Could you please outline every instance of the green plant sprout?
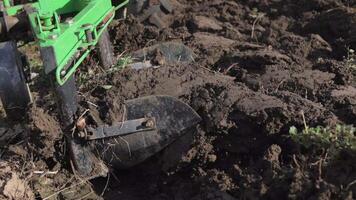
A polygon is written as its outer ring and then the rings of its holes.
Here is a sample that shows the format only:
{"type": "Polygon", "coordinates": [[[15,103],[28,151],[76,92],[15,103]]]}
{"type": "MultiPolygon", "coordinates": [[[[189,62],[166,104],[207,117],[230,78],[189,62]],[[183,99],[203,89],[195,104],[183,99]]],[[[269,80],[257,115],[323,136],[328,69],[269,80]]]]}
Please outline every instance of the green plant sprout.
{"type": "MultiPolygon", "coordinates": [[[[78,80],[77,80],[79,85],[85,85],[88,81],[96,76],[96,78],[99,78],[104,77],[110,74],[112,74],[119,71],[124,69],[125,68],[133,62],[133,58],[132,60],[131,56],[123,56],[118,59],[117,63],[108,69],[107,69],[97,77],[97,75],[93,74],[91,75],[87,73],[79,73],[78,76],[78,80]]],[[[103,88],[108,90],[109,89],[113,86],[109,85],[104,85],[103,88]]]]}
{"type": "Polygon", "coordinates": [[[295,126],[290,127],[289,132],[291,139],[297,143],[307,148],[315,147],[319,149],[328,149],[332,152],[338,152],[342,149],[356,151],[356,139],[355,135],[356,131],[356,128],[350,125],[337,125],[334,127],[323,127],[321,126],[304,128],[300,133],[295,126]]]}
{"type": "Polygon", "coordinates": [[[356,69],[356,55],[355,50],[349,47],[348,46],[347,50],[346,65],[347,67],[352,69],[356,69]]]}
{"type": "Polygon", "coordinates": [[[119,71],[125,68],[134,61],[133,60],[131,57],[132,56],[123,56],[118,59],[117,64],[108,69],[108,70],[105,72],[109,74],[112,73],[119,71]]]}

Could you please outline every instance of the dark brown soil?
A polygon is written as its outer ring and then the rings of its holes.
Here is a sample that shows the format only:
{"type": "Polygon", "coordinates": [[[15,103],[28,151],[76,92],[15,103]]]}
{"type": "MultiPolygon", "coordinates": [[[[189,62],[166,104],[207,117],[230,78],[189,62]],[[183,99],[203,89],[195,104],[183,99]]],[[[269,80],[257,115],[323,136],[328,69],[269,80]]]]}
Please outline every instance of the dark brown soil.
{"type": "MultiPolygon", "coordinates": [[[[347,62],[347,50],[356,48],[356,2],[344,0],[281,0],[244,0],[240,1],[226,0],[178,0],[179,5],[166,21],[168,28],[160,29],[149,24],[143,24],[131,15],[124,21],[115,21],[110,31],[117,55],[124,51],[129,54],[143,48],[167,41],[180,41],[195,52],[194,62],[189,64],[163,65],[156,69],[139,70],[125,69],[118,72],[91,76],[90,80],[80,85],[80,104],[84,109],[95,103],[98,107],[92,111],[105,123],[120,121],[122,117],[122,104],[125,100],[155,94],[163,94],[177,97],[190,105],[199,113],[203,120],[196,128],[153,158],[139,166],[125,171],[112,171],[108,183],[106,178],[96,179],[91,182],[98,196],[103,192],[103,199],[160,199],[193,200],[275,199],[354,199],[356,192],[356,169],[355,154],[345,153],[337,160],[332,160],[327,154],[303,149],[288,137],[289,127],[294,126],[302,130],[305,122],[308,126],[334,126],[338,124],[356,124],[356,71],[347,62]],[[111,89],[104,89],[102,85],[111,85],[111,89]]],[[[69,181],[70,163],[62,161],[64,149],[54,104],[46,102],[52,96],[41,89],[36,96],[36,103],[39,108],[34,108],[28,132],[32,161],[40,170],[61,171],[58,179],[47,186],[57,188],[69,181]]],[[[4,160],[19,154],[13,147],[3,156],[4,160]]],[[[35,194],[42,197],[37,185],[35,194]]],[[[95,63],[88,59],[87,64],[92,67],[95,63]]],[[[83,67],[83,71],[88,71],[88,67],[83,67]]]]}
{"type": "Polygon", "coordinates": [[[114,75],[109,83],[118,86],[107,92],[104,97],[111,107],[123,99],[155,94],[165,94],[179,97],[191,105],[203,117],[203,121],[199,126],[193,147],[187,148],[188,153],[181,154],[191,139],[187,136],[148,163],[126,172],[119,172],[120,183],[115,183],[107,194],[107,198],[144,199],[338,199],[352,198],[355,188],[342,189],[340,183],[351,183],[356,177],[354,171],[355,163],[350,160],[343,166],[347,175],[330,175],[342,172],[335,167],[325,165],[320,180],[318,168],[312,164],[322,158],[310,152],[300,152],[298,146],[288,139],[288,129],[292,126],[303,127],[302,111],[305,115],[306,123],[310,126],[322,125],[331,126],[344,123],[354,125],[355,113],[355,89],[354,71],[346,66],[344,59],[347,47],[354,48],[353,24],[356,16],[351,4],[335,1],[266,1],[262,3],[251,1],[237,3],[233,1],[180,1],[182,7],[176,12],[169,28],[162,30],[139,23],[132,17],[111,29],[120,53],[125,49],[135,50],[164,41],[181,41],[194,50],[196,56],[194,64],[182,66],[166,66],[153,70],[134,72],[129,71],[114,75]],[[178,167],[171,162],[179,162],[178,167]],[[337,177],[343,177],[341,182],[337,177]],[[125,36],[126,32],[133,33],[125,36]]]}

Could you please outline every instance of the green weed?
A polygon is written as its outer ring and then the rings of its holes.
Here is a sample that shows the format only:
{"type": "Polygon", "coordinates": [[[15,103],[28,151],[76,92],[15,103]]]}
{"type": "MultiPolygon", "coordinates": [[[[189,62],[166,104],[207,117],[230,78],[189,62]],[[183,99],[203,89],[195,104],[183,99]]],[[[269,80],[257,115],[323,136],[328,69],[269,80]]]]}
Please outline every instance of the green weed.
{"type": "MultiPolygon", "coordinates": [[[[125,56],[120,58],[119,58],[116,64],[111,67],[107,69],[102,69],[100,72],[96,73],[95,72],[89,73],[86,72],[82,73],[78,73],[77,77],[77,81],[79,85],[84,86],[87,84],[90,79],[96,78],[100,79],[104,78],[108,75],[112,74],[121,70],[125,68],[134,61],[132,59],[130,56],[125,56]]],[[[109,89],[113,86],[110,87],[110,85],[103,85],[102,87],[105,89],[109,89]]]]}
{"type": "Polygon", "coordinates": [[[327,150],[332,153],[337,153],[341,150],[349,150],[356,151],[356,128],[350,125],[337,125],[334,127],[324,127],[320,126],[316,127],[305,127],[303,131],[298,131],[296,127],[291,127],[289,131],[290,136],[293,141],[303,146],[308,149],[310,148],[314,148],[318,149],[327,150]]]}
{"type": "Polygon", "coordinates": [[[351,69],[355,69],[356,71],[356,55],[355,50],[350,48],[349,46],[347,49],[347,55],[345,59],[346,65],[347,67],[351,69]]]}
{"type": "Polygon", "coordinates": [[[106,73],[113,73],[121,70],[125,68],[134,61],[133,60],[131,57],[132,56],[125,56],[120,58],[119,59],[116,65],[113,66],[106,71],[106,73]]]}

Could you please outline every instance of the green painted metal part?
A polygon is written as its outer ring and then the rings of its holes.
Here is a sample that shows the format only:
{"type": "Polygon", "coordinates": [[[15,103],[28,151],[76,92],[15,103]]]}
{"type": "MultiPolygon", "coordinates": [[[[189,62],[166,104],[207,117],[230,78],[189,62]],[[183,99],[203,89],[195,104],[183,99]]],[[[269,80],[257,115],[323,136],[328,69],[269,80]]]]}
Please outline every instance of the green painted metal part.
{"type": "Polygon", "coordinates": [[[10,1],[8,0],[3,0],[5,8],[6,7],[10,7],[10,1]]]}
{"type": "Polygon", "coordinates": [[[73,74],[97,43],[102,33],[113,19],[117,9],[121,8],[127,4],[130,0],[126,0],[116,7],[113,6],[111,0],[37,0],[25,5],[10,6],[9,0],[4,0],[4,5],[6,14],[12,16],[26,10],[28,14],[29,21],[33,32],[41,49],[51,50],[52,66],[44,66],[46,73],[51,73],[54,69],[56,79],[59,85],[63,85],[73,74]]]}

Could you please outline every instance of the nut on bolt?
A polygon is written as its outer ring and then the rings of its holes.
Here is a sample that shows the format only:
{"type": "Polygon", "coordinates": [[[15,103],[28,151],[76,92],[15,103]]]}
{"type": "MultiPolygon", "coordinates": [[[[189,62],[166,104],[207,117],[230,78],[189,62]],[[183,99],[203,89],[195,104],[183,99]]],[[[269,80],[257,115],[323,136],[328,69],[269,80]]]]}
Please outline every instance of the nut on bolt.
{"type": "Polygon", "coordinates": [[[155,120],[153,118],[149,118],[144,122],[144,126],[148,128],[154,128],[155,126],[155,120]]]}
{"type": "Polygon", "coordinates": [[[73,18],[69,18],[64,21],[69,25],[75,24],[74,23],[74,19],[73,18]]]}
{"type": "Polygon", "coordinates": [[[48,36],[49,39],[54,40],[58,38],[57,34],[52,34],[48,36]]]}

